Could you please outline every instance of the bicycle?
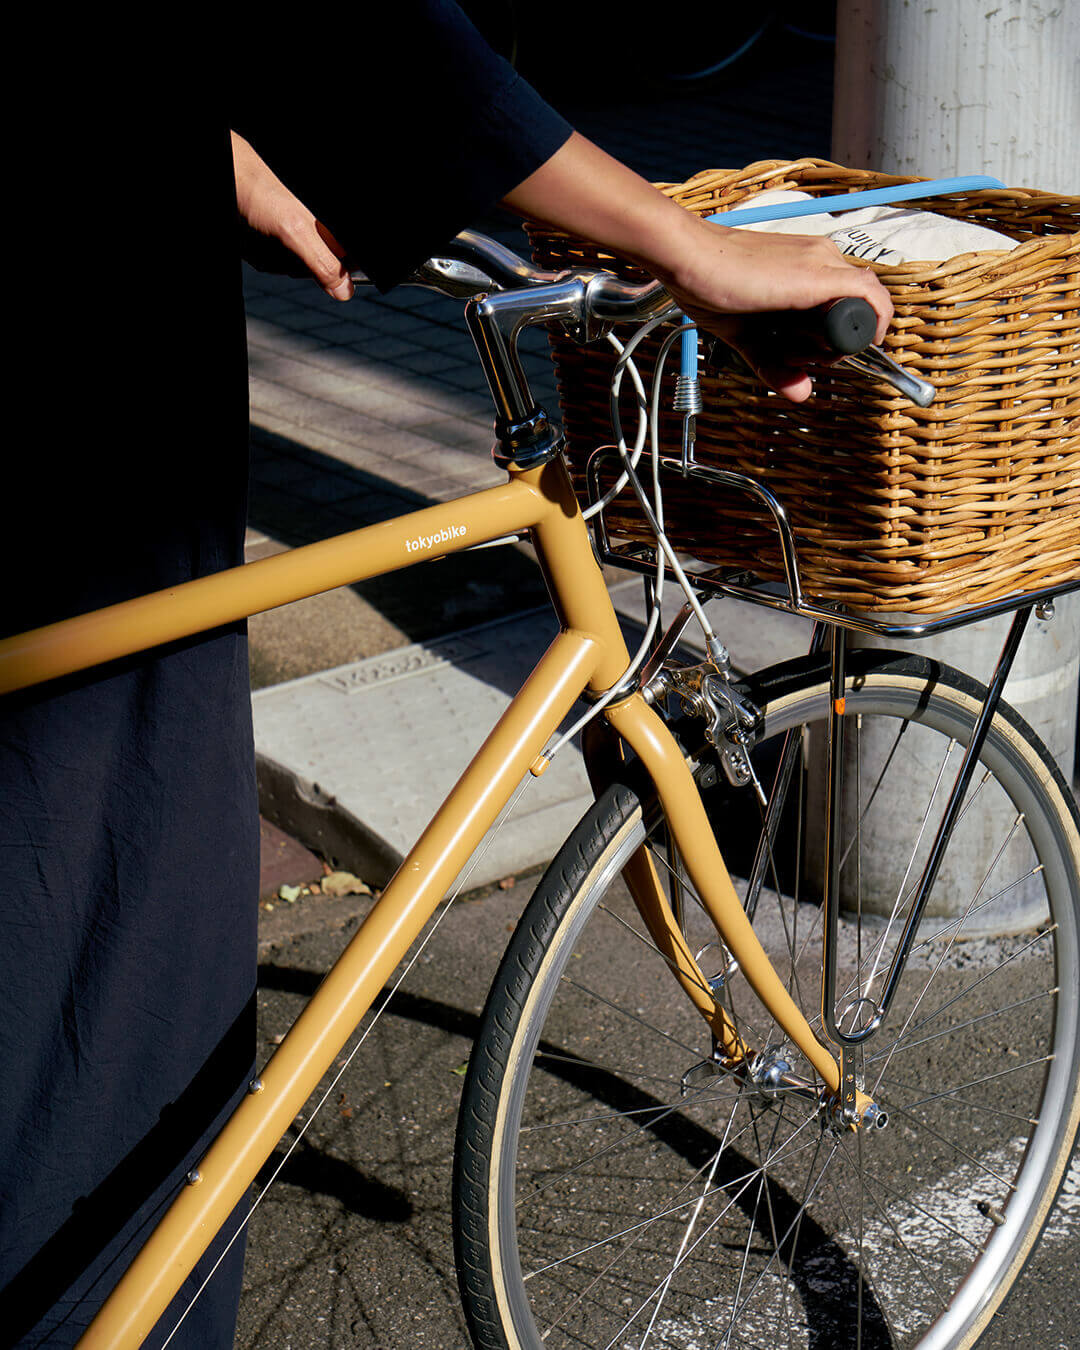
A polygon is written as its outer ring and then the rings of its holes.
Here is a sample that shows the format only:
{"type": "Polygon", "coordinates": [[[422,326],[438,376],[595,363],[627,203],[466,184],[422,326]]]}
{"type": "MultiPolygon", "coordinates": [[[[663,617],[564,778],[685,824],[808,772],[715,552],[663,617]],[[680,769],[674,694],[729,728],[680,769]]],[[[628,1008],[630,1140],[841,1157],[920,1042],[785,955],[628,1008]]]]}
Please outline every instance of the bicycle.
{"type": "MultiPolygon", "coordinates": [[[[683,569],[635,469],[650,417],[616,465],[658,527],[654,556],[619,560],[649,574],[654,598],[673,571],[686,603],[661,637],[658,606],[632,659],[603,584],[605,495],[589,505],[593,541],[562,459],[559,431],[532,399],[515,351],[523,326],[549,322],[592,341],[626,321],[654,329],[678,318],[659,285],[626,283],[603,271],[541,273],[501,246],[467,232],[413,279],[461,298],[497,410],[495,458],[508,472],[504,485],[0,642],[0,691],[19,689],[415,561],[528,531],[562,629],[114,1291],[80,1345],[119,1348],[141,1343],[376,998],[521,779],[539,773],[579,727],[597,800],[549,867],[510,942],[492,988],[464,1086],[453,1185],[458,1273],[470,1331],[480,1350],[536,1350],[542,1345],[791,1344],[973,1346],[1031,1255],[1065,1172],[1080,1124],[1080,820],[1068,785],[1035,736],[1000,695],[1031,608],[1052,598],[1042,591],[981,608],[1017,614],[990,689],[920,657],[847,649],[847,634],[873,622],[805,600],[782,507],[761,484],[737,484],[767,502],[783,543],[789,590],[755,597],[819,621],[809,656],[736,680],[702,606],[708,594],[744,594],[744,582],[683,569]],[[850,892],[866,835],[903,814],[905,765],[932,756],[938,786],[910,818],[914,835],[884,918],[863,910],[850,892]],[[997,828],[992,864],[974,880],[959,918],[932,921],[931,892],[947,847],[997,828]],[[1027,920],[993,968],[970,974],[954,959],[959,938],[982,931],[1003,899],[1024,891],[1027,920]],[[735,886],[719,850],[739,797],[761,803],[735,886]],[[678,640],[692,618],[705,625],[707,660],[675,660],[678,640]],[[854,803],[844,796],[845,734],[858,745],[854,803]],[[918,1305],[896,1279],[897,1262],[927,1281],[918,1305]],[[824,786],[810,786],[808,764],[826,746],[824,786]],[[558,732],[582,693],[590,708],[569,731],[558,732]],[[805,869],[785,849],[823,842],[805,869]]],[[[685,446],[682,457],[655,456],[654,470],[701,476],[685,446]]],[[[872,369],[912,389],[879,355],[872,369]]]]}

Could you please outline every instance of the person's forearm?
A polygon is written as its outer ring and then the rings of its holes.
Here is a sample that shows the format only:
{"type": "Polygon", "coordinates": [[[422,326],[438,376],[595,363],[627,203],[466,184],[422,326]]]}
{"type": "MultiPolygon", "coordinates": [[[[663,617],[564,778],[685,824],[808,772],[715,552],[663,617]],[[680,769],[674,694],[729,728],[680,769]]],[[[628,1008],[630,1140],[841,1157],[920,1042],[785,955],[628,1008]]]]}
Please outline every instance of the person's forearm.
{"type": "Polygon", "coordinates": [[[680,262],[693,250],[700,233],[700,221],[627,167],[576,132],[555,155],[504,198],[503,204],[520,215],[602,244],[611,251],[647,267],[652,274],[664,280],[676,280],[680,262]]]}

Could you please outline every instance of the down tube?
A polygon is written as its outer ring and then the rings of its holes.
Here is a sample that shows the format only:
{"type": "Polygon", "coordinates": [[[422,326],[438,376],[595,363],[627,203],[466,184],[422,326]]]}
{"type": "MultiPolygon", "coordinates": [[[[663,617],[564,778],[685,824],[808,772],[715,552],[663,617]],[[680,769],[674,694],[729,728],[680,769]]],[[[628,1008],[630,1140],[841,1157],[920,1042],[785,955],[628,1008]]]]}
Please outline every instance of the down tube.
{"type": "Polygon", "coordinates": [[[131,1350],[141,1345],[217,1231],[243,1197],[255,1175],[342,1048],[522,778],[590,680],[603,654],[603,646],[590,634],[565,630],[555,640],[502,717],[272,1058],[199,1165],[197,1181],[184,1187],[78,1344],[81,1350],[131,1350]]]}

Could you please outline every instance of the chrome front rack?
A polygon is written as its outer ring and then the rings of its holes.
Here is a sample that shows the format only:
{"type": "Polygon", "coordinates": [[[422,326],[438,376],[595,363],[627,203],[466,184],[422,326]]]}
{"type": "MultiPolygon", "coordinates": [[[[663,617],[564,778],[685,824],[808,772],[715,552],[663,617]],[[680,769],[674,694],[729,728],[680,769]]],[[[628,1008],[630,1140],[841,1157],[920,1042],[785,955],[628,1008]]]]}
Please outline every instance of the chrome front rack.
{"type": "MultiPolygon", "coordinates": [[[[748,569],[714,568],[693,571],[689,576],[704,598],[731,598],[746,601],[853,632],[899,640],[926,638],[979,621],[1032,607],[1048,616],[1055,598],[1080,590],[1080,579],[1008,596],[929,617],[887,618],[808,598],[803,586],[795,536],[783,504],[765,484],[751,476],[661,454],[659,461],[661,470],[695,479],[712,488],[726,488],[752,498],[766,507],[775,525],[785,580],[782,584],[763,580],[748,569]]],[[[654,570],[652,546],[613,543],[602,510],[591,517],[597,554],[602,563],[647,574],[654,570]]],[[[592,454],[585,468],[590,505],[600,501],[599,471],[604,461],[620,459],[616,452],[605,447],[592,454]]]]}

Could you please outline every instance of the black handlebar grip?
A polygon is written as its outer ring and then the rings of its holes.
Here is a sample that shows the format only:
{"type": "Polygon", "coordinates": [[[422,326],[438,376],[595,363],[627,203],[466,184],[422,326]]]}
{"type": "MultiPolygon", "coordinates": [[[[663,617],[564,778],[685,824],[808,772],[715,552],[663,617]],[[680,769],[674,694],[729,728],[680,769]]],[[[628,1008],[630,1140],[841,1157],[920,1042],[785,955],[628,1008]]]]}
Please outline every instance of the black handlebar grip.
{"type": "Polygon", "coordinates": [[[833,302],[822,311],[821,330],[823,341],[828,348],[840,355],[852,355],[860,352],[873,342],[877,325],[877,315],[873,308],[866,300],[856,297],[848,297],[833,302]]]}
{"type": "Polygon", "coordinates": [[[776,358],[803,356],[830,359],[860,352],[872,343],[877,325],[876,313],[867,301],[856,297],[846,297],[812,310],[764,314],[750,321],[756,343],[763,351],[771,348],[776,358]]]}
{"type": "MultiPolygon", "coordinates": [[[[877,325],[877,316],[871,305],[863,298],[847,297],[812,310],[763,313],[746,317],[742,322],[745,339],[759,357],[773,361],[831,361],[861,352],[873,342],[877,325]]],[[[706,361],[715,368],[744,364],[734,351],[718,338],[706,345],[706,361]]]]}

